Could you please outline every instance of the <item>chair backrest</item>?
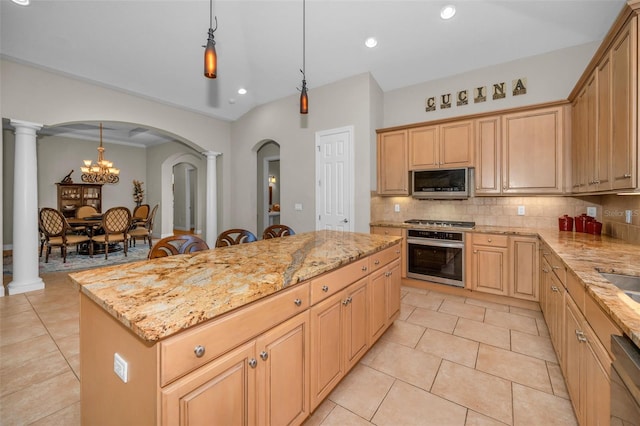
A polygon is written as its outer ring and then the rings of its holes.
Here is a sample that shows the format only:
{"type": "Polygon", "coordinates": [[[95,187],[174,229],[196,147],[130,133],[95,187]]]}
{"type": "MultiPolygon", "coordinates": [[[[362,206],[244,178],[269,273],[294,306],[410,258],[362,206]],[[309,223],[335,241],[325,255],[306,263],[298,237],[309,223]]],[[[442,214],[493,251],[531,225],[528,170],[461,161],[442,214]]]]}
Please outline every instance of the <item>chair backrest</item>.
{"type": "Polygon", "coordinates": [[[39,226],[46,238],[61,236],[65,235],[69,226],[66,221],[63,214],[58,210],[51,208],[41,208],[39,215],[39,226]]]}
{"type": "Polygon", "coordinates": [[[134,218],[143,219],[147,219],[149,215],[150,210],[150,206],[147,204],[142,204],[140,205],[135,207],[133,211],[132,217],[134,218]]]}
{"type": "Polygon", "coordinates": [[[76,210],[75,218],[82,218],[89,217],[93,215],[97,215],[98,211],[92,206],[86,205],[84,205],[80,207],[76,210]]]}
{"type": "Polygon", "coordinates": [[[152,232],[153,228],[154,219],[159,206],[159,204],[156,204],[151,211],[151,212],[148,216],[144,226],[149,232],[150,233],[152,232]]]}
{"type": "Polygon", "coordinates": [[[131,227],[131,213],[127,207],[113,207],[105,212],[102,219],[102,227],[107,234],[119,234],[124,233],[131,227]]]}
{"type": "Polygon", "coordinates": [[[221,233],[217,238],[216,243],[216,247],[223,247],[245,243],[257,241],[257,239],[254,234],[247,230],[241,229],[230,229],[221,233]]]}
{"type": "Polygon", "coordinates": [[[281,237],[291,235],[295,235],[295,233],[292,228],[291,228],[286,225],[279,224],[275,224],[268,227],[264,230],[262,237],[263,239],[267,239],[281,237]]]}
{"type": "Polygon", "coordinates": [[[209,249],[209,248],[205,241],[193,235],[175,235],[173,236],[165,237],[157,242],[150,251],[148,257],[150,259],[175,255],[180,254],[186,254],[209,249]]]}

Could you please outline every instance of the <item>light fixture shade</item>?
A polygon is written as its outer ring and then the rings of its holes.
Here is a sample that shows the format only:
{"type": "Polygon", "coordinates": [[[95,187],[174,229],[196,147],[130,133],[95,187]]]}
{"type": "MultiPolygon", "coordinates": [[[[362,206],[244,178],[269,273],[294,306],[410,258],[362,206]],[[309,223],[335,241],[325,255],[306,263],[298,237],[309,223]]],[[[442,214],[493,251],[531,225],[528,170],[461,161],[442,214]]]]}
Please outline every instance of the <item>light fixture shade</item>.
{"type": "Polygon", "coordinates": [[[213,79],[217,77],[217,55],[215,47],[215,42],[213,34],[214,29],[210,28],[209,31],[209,36],[206,47],[204,55],[204,76],[213,79]]]}
{"type": "Polygon", "coordinates": [[[301,91],[300,100],[300,114],[308,114],[308,96],[307,91],[306,82],[304,79],[301,91]]]}

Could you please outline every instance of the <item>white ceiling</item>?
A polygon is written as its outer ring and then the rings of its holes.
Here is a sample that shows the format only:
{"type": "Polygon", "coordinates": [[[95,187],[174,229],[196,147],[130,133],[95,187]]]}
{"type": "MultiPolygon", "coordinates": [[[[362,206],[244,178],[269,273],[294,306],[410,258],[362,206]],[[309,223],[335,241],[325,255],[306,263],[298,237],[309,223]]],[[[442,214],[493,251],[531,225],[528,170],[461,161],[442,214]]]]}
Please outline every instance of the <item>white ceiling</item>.
{"type": "MultiPolygon", "coordinates": [[[[21,7],[8,0],[0,0],[0,53],[3,57],[42,67],[225,120],[235,120],[256,106],[297,93],[301,83],[302,51],[302,0],[213,0],[213,10],[219,22],[215,36],[219,67],[217,80],[203,77],[203,53],[209,25],[209,2],[205,0],[31,0],[31,6],[21,7]],[[245,96],[236,92],[241,86],[249,90],[245,96]]],[[[313,88],[364,72],[371,72],[383,92],[491,65],[603,39],[624,4],[625,0],[494,0],[306,0],[306,71],[310,100],[310,113],[313,114],[313,88]],[[440,8],[453,3],[457,8],[457,15],[450,22],[439,19],[440,8]],[[373,35],[380,41],[376,49],[366,49],[364,39],[373,35]]]]}

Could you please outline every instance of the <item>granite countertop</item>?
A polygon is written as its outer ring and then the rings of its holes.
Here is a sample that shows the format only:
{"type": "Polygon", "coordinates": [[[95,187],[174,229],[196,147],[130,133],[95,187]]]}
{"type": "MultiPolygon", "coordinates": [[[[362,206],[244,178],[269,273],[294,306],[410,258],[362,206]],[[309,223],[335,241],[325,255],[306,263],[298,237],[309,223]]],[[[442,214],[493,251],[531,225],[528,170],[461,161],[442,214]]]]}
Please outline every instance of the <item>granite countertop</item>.
{"type": "Polygon", "coordinates": [[[367,256],[392,245],[401,238],[368,234],[330,231],[318,231],[198,252],[190,255],[180,255],[89,270],[69,275],[83,293],[145,341],[152,343],[286,288],[367,256]]]}
{"type": "MultiPolygon", "coordinates": [[[[587,292],[635,344],[640,348],[640,303],[635,302],[614,285],[599,274],[599,272],[609,272],[640,276],[640,246],[609,237],[584,233],[560,231],[551,229],[522,228],[489,226],[477,226],[472,229],[452,228],[444,228],[477,233],[495,233],[509,235],[520,235],[539,236],[560,257],[567,267],[575,273],[585,287],[587,292]]],[[[377,226],[402,228],[443,230],[443,228],[401,223],[403,222],[371,222],[371,226],[377,226]]]]}

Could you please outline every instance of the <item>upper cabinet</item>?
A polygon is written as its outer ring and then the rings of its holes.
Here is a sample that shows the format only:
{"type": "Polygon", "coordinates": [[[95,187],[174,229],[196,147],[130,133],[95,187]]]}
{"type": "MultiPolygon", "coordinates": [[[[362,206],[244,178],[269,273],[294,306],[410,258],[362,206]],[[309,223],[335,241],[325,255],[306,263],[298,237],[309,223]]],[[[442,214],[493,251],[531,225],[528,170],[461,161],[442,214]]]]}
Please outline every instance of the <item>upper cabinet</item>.
{"type": "Polygon", "coordinates": [[[639,112],[638,81],[638,22],[637,12],[627,8],[621,15],[570,96],[572,103],[572,157],[573,177],[572,193],[597,193],[638,189],[640,185],[638,178],[638,116],[639,112]]]}
{"type": "Polygon", "coordinates": [[[442,168],[473,167],[473,121],[467,120],[465,121],[458,121],[437,125],[408,129],[409,151],[409,170],[418,170],[442,168]]]}
{"type": "Polygon", "coordinates": [[[387,132],[379,133],[377,137],[377,187],[379,195],[409,195],[408,151],[407,140],[407,129],[387,132]]]}

